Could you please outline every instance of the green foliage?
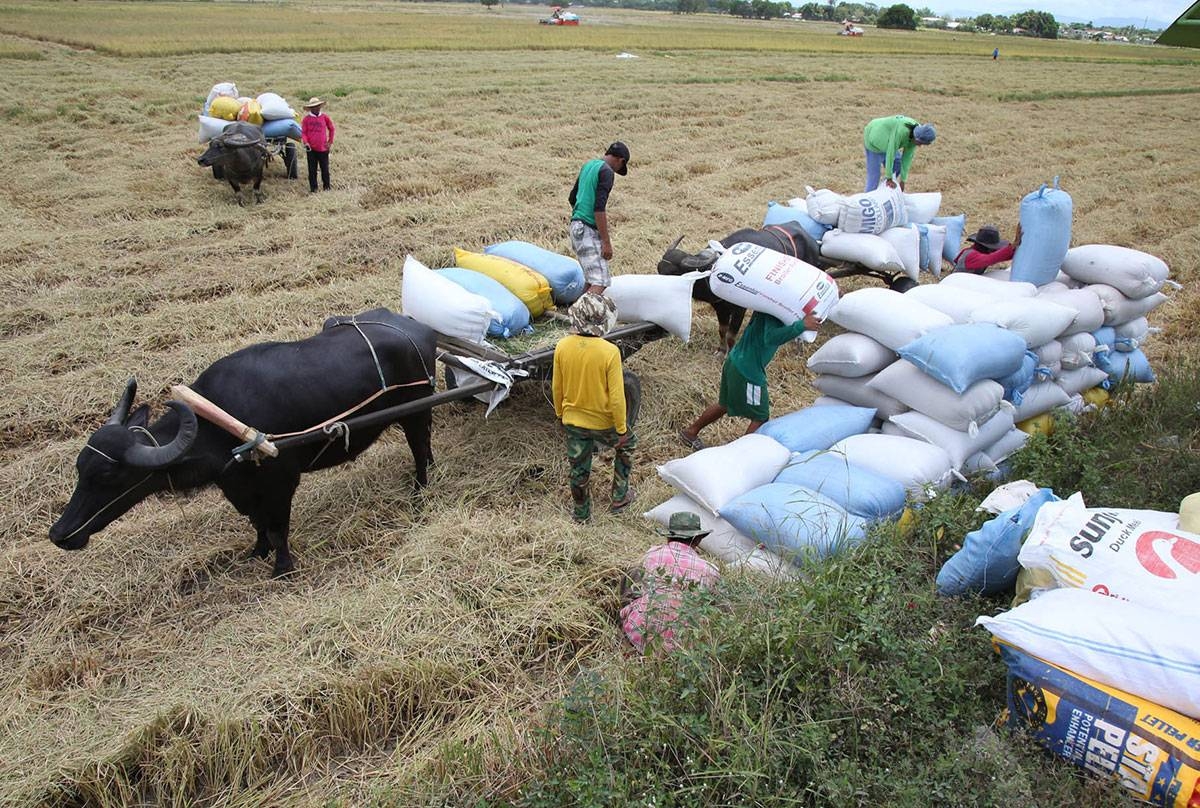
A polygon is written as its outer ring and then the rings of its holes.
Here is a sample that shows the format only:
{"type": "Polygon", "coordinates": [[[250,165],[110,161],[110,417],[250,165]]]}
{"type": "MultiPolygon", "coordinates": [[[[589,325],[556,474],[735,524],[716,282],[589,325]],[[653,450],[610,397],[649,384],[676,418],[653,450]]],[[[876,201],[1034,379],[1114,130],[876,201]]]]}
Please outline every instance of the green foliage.
{"type": "Polygon", "coordinates": [[[1056,39],[1058,35],[1058,24],[1053,15],[1047,12],[1028,10],[1012,16],[1012,27],[1024,29],[1028,35],[1047,39],[1056,39]]]}
{"type": "Polygon", "coordinates": [[[901,3],[887,7],[880,12],[876,22],[877,26],[881,28],[886,28],[910,30],[915,30],[917,26],[917,17],[913,9],[905,4],[901,3]]]}
{"type": "Polygon", "coordinates": [[[487,8],[490,9],[496,5],[500,0],[481,0],[482,5],[487,8]]]}

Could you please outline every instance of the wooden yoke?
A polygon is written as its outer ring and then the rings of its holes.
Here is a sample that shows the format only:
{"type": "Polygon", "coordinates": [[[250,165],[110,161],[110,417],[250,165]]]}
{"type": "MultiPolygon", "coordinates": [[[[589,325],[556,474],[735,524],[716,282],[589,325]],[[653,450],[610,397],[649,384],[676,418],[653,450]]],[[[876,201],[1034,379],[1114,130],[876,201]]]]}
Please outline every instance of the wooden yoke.
{"type": "Polygon", "coordinates": [[[245,442],[249,443],[262,440],[253,449],[271,457],[278,457],[278,448],[258,430],[243,423],[203,396],[184,385],[175,385],[170,389],[173,397],[191,407],[196,414],[245,442]]]}

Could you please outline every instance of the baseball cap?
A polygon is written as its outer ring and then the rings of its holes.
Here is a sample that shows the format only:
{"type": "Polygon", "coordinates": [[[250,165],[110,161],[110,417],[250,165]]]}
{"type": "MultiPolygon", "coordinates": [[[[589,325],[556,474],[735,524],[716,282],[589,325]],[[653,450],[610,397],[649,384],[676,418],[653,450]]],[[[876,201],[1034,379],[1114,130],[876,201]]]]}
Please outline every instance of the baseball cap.
{"type": "Polygon", "coordinates": [[[627,174],[630,157],[630,153],[628,148],[622,141],[616,141],[609,146],[605,153],[607,155],[613,155],[623,159],[626,163],[619,169],[615,172],[623,176],[627,174]]]}

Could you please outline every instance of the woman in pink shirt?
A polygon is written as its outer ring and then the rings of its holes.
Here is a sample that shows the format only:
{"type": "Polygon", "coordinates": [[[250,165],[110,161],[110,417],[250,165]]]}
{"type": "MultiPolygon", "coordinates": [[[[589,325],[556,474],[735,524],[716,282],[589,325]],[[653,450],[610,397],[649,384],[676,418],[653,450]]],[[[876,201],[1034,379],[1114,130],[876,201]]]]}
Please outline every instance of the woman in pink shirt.
{"type": "Polygon", "coordinates": [[[302,141],[306,150],[310,192],[317,192],[317,170],[319,165],[321,175],[323,190],[330,190],[329,151],[334,141],[335,127],[330,117],[322,112],[324,102],[316,96],[303,106],[306,113],[301,123],[302,141]]]}
{"type": "Polygon", "coordinates": [[[1013,258],[1016,248],[1020,245],[1022,232],[1018,224],[1014,241],[1010,243],[1001,239],[998,228],[992,225],[983,225],[976,234],[967,238],[971,245],[959,252],[954,261],[954,270],[980,274],[993,265],[1013,258]]]}

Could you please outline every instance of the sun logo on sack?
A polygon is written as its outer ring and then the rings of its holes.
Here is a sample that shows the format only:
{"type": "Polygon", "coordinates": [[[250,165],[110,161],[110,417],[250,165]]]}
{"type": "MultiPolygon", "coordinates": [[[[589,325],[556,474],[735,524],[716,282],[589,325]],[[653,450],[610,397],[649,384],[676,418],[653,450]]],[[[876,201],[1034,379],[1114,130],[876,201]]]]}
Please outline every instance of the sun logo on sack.
{"type": "Polygon", "coordinates": [[[1200,574],[1200,543],[1169,532],[1161,531],[1149,531],[1139,536],[1136,545],[1136,554],[1139,561],[1145,569],[1155,576],[1171,580],[1183,577],[1187,574],[1200,574]]]}

